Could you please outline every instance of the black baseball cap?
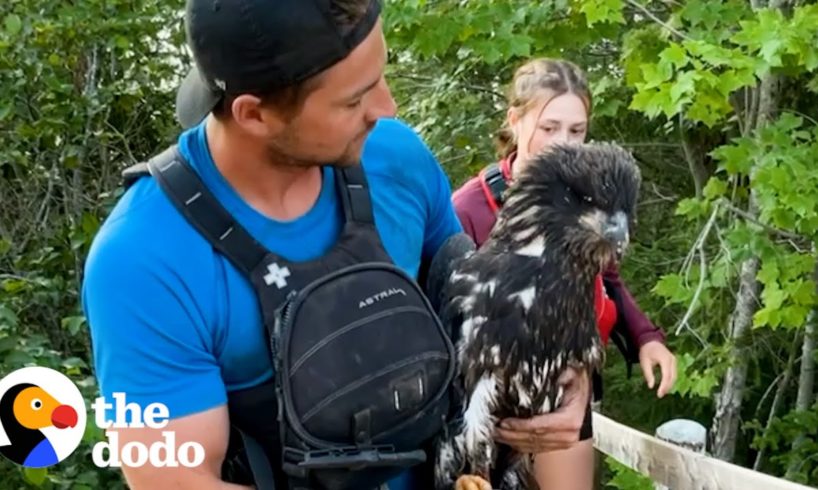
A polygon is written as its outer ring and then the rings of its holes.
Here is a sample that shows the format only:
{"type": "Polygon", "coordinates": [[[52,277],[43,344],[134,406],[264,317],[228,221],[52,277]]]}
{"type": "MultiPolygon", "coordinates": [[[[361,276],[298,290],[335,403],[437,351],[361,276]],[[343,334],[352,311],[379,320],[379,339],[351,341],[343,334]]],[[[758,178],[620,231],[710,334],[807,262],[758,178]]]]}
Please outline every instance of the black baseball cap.
{"type": "Polygon", "coordinates": [[[259,93],[289,86],[303,81],[342,60],[370,33],[378,18],[381,9],[379,0],[369,0],[366,12],[353,26],[344,29],[335,22],[331,5],[333,0],[187,0],[185,18],[187,40],[194,58],[194,66],[183,81],[176,98],[176,115],[184,128],[195,126],[208,115],[225,94],[259,93]]]}

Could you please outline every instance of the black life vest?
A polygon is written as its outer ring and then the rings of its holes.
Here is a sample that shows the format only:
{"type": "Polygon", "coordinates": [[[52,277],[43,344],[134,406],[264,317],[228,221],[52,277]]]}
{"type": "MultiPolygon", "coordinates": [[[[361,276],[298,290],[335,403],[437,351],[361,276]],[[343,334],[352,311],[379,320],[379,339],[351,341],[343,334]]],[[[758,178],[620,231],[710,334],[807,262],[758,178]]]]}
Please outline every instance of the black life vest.
{"type": "Polygon", "coordinates": [[[251,282],[259,302],[275,376],[263,385],[227,393],[231,435],[222,474],[224,481],[254,485],[260,489],[373,489],[410,468],[418,468],[431,459],[434,441],[454,412],[451,387],[456,359],[453,343],[417,282],[395,266],[384,248],[374,224],[372,205],[365,175],[361,166],[334,169],[345,221],[340,239],[327,254],[314,261],[293,263],[268,250],[248,234],[218,202],[174,146],[149,161],[129,168],[123,174],[127,186],[149,172],[188,221],[251,282]]]}

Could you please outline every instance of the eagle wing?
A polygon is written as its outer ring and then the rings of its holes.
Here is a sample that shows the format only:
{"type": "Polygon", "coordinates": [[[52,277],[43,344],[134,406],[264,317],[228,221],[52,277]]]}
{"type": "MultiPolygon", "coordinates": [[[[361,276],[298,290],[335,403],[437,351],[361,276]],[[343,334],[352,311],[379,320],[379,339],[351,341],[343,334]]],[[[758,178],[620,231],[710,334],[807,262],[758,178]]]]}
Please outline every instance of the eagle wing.
{"type": "Polygon", "coordinates": [[[538,257],[509,253],[496,253],[486,248],[468,257],[459,264],[449,280],[442,319],[457,335],[456,340],[459,362],[459,384],[464,397],[463,420],[451,438],[440,445],[437,464],[438,488],[451,488],[454,479],[468,464],[469,472],[482,475],[488,480],[490,472],[510,479],[517,475],[503,476],[507,468],[514,464],[514,458],[505,458],[496,466],[497,450],[493,438],[494,428],[500,419],[515,416],[531,416],[532,397],[523,381],[531,367],[524,359],[528,352],[527,345],[531,339],[527,321],[527,315],[534,301],[537,276],[541,263],[538,257]]]}

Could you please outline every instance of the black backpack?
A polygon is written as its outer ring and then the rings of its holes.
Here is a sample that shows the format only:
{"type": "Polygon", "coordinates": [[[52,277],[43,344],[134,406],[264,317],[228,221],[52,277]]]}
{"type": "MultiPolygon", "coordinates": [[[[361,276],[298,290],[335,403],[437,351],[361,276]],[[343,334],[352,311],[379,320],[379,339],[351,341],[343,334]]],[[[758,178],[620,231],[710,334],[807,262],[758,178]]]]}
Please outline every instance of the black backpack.
{"type": "Polygon", "coordinates": [[[264,248],[223,208],[174,146],[144,165],[131,168],[125,173],[128,184],[150,171],[175,206],[202,235],[247,277],[258,297],[276,376],[271,382],[228,394],[232,433],[226,466],[236,481],[251,479],[260,490],[270,489],[283,482],[290,488],[336,490],[373,489],[409,469],[432,461],[434,440],[444,430],[456,404],[452,388],[456,359],[453,342],[436,315],[435,309],[416,281],[394,264],[382,245],[374,220],[365,173],[360,166],[333,169],[344,214],[344,229],[335,246],[324,256],[309,262],[291,262],[264,248]]]}

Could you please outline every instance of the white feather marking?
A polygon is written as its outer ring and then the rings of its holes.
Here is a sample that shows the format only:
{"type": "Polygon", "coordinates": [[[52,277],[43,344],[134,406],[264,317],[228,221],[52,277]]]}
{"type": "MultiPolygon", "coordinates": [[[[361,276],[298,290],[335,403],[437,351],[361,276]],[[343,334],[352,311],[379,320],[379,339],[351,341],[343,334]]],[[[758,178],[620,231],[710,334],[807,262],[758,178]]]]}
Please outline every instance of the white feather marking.
{"type": "Polygon", "coordinates": [[[562,402],[562,401],[564,394],[564,389],[562,385],[560,385],[557,390],[557,394],[555,403],[558,407],[562,402]]]}
{"type": "Polygon", "coordinates": [[[500,364],[500,349],[499,345],[495,345],[491,347],[491,353],[493,362],[495,366],[499,366],[500,364]]]}
{"type": "Polygon", "coordinates": [[[479,286],[480,290],[483,291],[488,291],[489,295],[492,296],[494,295],[495,288],[496,290],[497,280],[492,280],[488,281],[479,286]]]}
{"type": "Polygon", "coordinates": [[[438,466],[447,470],[453,469],[454,463],[454,447],[450,444],[446,444],[443,448],[439,455],[438,466]]]}
{"type": "Polygon", "coordinates": [[[468,407],[464,415],[464,424],[465,446],[468,452],[473,454],[480,443],[491,440],[494,421],[491,412],[496,404],[497,388],[496,378],[489,374],[482,378],[476,385],[469,400],[468,407]]]}
{"type": "Polygon", "coordinates": [[[473,296],[469,296],[462,301],[460,308],[461,312],[466,315],[470,314],[471,311],[474,306],[475,302],[475,298],[473,296]]]}
{"type": "Polygon", "coordinates": [[[535,290],[534,285],[516,293],[510,295],[509,298],[518,298],[521,302],[527,311],[532,305],[534,300],[535,294],[535,290]]]}
{"type": "Polygon", "coordinates": [[[452,283],[460,281],[464,281],[473,282],[478,280],[477,276],[473,274],[454,272],[451,276],[450,281],[452,283]]]}
{"type": "Polygon", "coordinates": [[[475,329],[479,327],[486,322],[487,318],[484,316],[476,316],[474,317],[470,317],[465,320],[462,325],[461,328],[463,338],[471,339],[474,333],[475,329]]]}
{"type": "Polygon", "coordinates": [[[525,229],[516,233],[513,238],[515,241],[520,242],[528,241],[537,231],[533,226],[529,228],[525,229]]]}
{"type": "Polygon", "coordinates": [[[540,208],[537,206],[532,206],[524,211],[512,217],[509,221],[509,225],[512,225],[530,218],[534,218],[537,213],[540,212],[540,208]]]}
{"type": "Polygon", "coordinates": [[[520,406],[524,408],[530,408],[532,405],[532,401],[529,395],[528,389],[523,385],[522,381],[522,377],[518,372],[513,378],[513,386],[516,391],[520,406]]]}
{"type": "Polygon", "coordinates": [[[514,251],[515,254],[534,257],[541,257],[545,249],[545,244],[544,239],[541,235],[532,240],[527,244],[521,248],[514,251]]]}

